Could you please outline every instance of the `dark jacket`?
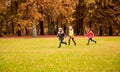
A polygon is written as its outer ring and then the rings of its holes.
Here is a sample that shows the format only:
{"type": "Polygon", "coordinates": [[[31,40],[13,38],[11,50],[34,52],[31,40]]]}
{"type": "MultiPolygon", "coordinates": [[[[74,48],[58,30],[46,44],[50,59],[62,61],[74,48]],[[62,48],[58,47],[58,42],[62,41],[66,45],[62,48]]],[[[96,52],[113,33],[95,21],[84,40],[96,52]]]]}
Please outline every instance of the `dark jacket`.
{"type": "Polygon", "coordinates": [[[58,33],[58,35],[57,35],[59,38],[59,40],[64,40],[65,33],[58,33]]]}

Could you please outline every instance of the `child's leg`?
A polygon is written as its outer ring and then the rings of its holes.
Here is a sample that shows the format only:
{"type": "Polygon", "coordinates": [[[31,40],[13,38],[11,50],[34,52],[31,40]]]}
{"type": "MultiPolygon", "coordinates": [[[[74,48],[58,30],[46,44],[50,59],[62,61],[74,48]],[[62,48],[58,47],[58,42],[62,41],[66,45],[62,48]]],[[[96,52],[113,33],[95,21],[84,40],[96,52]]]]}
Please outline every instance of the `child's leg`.
{"type": "Polygon", "coordinates": [[[88,38],[88,42],[87,44],[88,46],[90,42],[90,38],[88,38]]]}
{"type": "Polygon", "coordinates": [[[90,39],[90,40],[96,43],[96,41],[91,38],[90,39]]]}
{"type": "Polygon", "coordinates": [[[76,44],[76,43],[73,37],[72,40],[74,43],[75,46],[76,44]]]}
{"type": "Polygon", "coordinates": [[[59,48],[60,48],[62,43],[67,45],[67,43],[62,41],[64,40],[62,38],[59,43],[58,49],[59,48]]]}
{"type": "Polygon", "coordinates": [[[60,40],[58,48],[62,47],[61,46],[62,40],[60,40]]]}
{"type": "Polygon", "coordinates": [[[64,38],[61,40],[61,44],[62,43],[67,45],[67,43],[62,41],[64,40],[64,38]]]}
{"type": "Polygon", "coordinates": [[[69,35],[68,44],[69,45],[70,45],[70,41],[71,37],[69,35]]]}
{"type": "Polygon", "coordinates": [[[62,43],[66,45],[68,44],[65,42],[60,42],[62,43]]]}

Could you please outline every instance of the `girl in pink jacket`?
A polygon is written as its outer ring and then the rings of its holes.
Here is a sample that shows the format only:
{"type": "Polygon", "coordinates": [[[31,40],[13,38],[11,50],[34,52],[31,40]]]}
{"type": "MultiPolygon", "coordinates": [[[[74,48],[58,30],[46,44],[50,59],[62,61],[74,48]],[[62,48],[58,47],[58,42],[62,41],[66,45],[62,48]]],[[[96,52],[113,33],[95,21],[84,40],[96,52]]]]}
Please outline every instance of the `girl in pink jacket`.
{"type": "Polygon", "coordinates": [[[92,39],[94,36],[94,34],[90,28],[89,27],[87,34],[88,38],[88,41],[87,45],[89,45],[90,41],[92,41],[96,43],[96,41],[92,39]]]}

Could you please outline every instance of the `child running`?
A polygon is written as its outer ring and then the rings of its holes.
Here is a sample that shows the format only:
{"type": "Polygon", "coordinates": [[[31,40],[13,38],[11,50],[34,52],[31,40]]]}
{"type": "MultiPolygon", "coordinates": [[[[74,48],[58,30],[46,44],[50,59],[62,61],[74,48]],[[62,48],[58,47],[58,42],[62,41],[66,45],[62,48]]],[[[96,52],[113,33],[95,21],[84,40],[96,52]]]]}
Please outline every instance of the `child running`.
{"type": "Polygon", "coordinates": [[[73,40],[75,47],[76,45],[76,43],[74,39],[74,31],[72,27],[73,26],[69,26],[69,34],[68,45],[70,45],[70,41],[72,38],[72,42],[73,40]]]}
{"type": "Polygon", "coordinates": [[[59,30],[57,35],[59,38],[59,42],[60,40],[58,48],[60,48],[62,43],[66,45],[68,44],[65,42],[63,42],[65,35],[65,34],[62,28],[59,28],[59,30]]]}
{"type": "Polygon", "coordinates": [[[92,39],[94,36],[94,34],[90,28],[89,27],[87,34],[86,34],[88,37],[88,41],[87,45],[89,45],[90,41],[94,41],[92,42],[96,43],[96,41],[92,39]]]}

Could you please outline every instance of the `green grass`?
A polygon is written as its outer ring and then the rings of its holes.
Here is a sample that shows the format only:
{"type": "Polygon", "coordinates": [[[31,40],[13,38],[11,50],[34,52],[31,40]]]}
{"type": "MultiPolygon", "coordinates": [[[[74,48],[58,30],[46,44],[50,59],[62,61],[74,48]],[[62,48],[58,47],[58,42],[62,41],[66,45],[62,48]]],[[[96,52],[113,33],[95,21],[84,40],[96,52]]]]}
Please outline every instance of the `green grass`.
{"type": "MultiPolygon", "coordinates": [[[[62,47],[61,48],[57,48],[58,46],[58,42],[59,42],[57,38],[10,38],[1,38],[0,41],[0,72],[120,72],[120,37],[97,37],[93,39],[97,40],[97,44],[95,44],[91,42],[89,46],[86,45],[87,41],[87,38],[83,37],[79,37],[75,39],[77,44],[77,46],[74,46],[72,41],[70,46],[62,45],[62,47]]],[[[64,40],[67,41],[67,39],[64,40]]]]}

